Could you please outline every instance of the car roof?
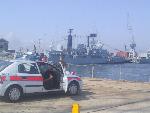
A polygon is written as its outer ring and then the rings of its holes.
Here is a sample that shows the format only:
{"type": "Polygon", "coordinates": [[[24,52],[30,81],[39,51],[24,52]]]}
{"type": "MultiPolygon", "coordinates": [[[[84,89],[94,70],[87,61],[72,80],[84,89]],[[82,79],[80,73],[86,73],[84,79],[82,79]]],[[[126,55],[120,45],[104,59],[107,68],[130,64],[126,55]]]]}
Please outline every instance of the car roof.
{"type": "Polygon", "coordinates": [[[10,60],[10,62],[14,62],[13,63],[15,62],[22,63],[37,63],[35,61],[23,60],[10,60]]]}

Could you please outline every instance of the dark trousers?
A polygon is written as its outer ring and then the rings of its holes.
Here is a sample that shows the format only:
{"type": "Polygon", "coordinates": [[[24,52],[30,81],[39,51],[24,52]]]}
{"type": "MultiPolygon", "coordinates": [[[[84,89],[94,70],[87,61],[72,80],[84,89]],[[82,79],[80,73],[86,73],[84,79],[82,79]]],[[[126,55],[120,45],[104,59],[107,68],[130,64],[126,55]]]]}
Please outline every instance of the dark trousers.
{"type": "Polygon", "coordinates": [[[54,88],[54,82],[52,78],[51,80],[45,81],[43,84],[45,89],[49,90],[50,89],[54,88]]]}

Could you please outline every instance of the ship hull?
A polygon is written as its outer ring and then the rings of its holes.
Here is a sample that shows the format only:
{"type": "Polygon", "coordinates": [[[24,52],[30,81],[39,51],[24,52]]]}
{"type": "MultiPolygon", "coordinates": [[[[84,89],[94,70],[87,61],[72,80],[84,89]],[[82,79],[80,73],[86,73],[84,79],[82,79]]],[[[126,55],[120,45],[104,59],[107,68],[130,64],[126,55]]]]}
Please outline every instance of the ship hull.
{"type": "MultiPolygon", "coordinates": [[[[88,56],[79,56],[65,55],[64,57],[64,61],[69,64],[80,65],[96,64],[107,64],[108,63],[108,59],[106,58],[94,57],[86,55],[88,56]]],[[[50,55],[49,57],[49,61],[55,62],[55,63],[59,62],[60,56],[61,55],[50,55]]]]}
{"type": "Polygon", "coordinates": [[[142,58],[144,59],[140,59],[139,58],[138,63],[143,64],[150,64],[150,59],[148,59],[142,58]]]}
{"type": "Polygon", "coordinates": [[[64,58],[65,62],[72,64],[79,65],[93,64],[107,64],[108,62],[109,61],[105,58],[103,58],[88,56],[80,56],[72,57],[68,56],[70,57],[67,56],[64,58]]]}
{"type": "Polygon", "coordinates": [[[126,58],[117,56],[115,56],[111,58],[109,63],[111,64],[115,64],[128,63],[130,62],[130,60],[126,58]]]}

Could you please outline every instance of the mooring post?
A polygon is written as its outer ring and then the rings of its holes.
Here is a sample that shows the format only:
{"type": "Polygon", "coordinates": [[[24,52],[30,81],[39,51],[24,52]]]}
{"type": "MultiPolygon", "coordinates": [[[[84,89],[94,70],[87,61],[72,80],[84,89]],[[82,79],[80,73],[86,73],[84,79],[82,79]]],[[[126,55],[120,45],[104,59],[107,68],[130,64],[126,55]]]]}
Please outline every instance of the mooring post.
{"type": "Polygon", "coordinates": [[[92,78],[94,78],[94,64],[92,67],[92,78]]]}
{"type": "Polygon", "coordinates": [[[78,103],[74,103],[72,106],[72,113],[80,113],[80,107],[78,103]]]}
{"type": "Polygon", "coordinates": [[[122,80],[122,75],[121,64],[120,65],[120,73],[119,71],[120,75],[120,78],[118,79],[122,80]]]}

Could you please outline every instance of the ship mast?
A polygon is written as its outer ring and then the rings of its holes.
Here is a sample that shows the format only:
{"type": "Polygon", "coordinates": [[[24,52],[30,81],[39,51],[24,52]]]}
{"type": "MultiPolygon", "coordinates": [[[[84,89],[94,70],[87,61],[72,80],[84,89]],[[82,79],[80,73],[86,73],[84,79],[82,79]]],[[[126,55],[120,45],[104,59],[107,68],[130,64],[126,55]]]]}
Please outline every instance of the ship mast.
{"type": "Polygon", "coordinates": [[[41,39],[39,37],[38,41],[39,47],[39,54],[41,51],[41,39]]]}
{"type": "Polygon", "coordinates": [[[135,59],[137,56],[135,48],[136,48],[136,44],[134,38],[133,28],[129,20],[130,16],[128,12],[127,17],[127,28],[129,32],[129,33],[131,36],[132,42],[131,40],[130,48],[131,48],[129,56],[131,59],[135,59]]]}

